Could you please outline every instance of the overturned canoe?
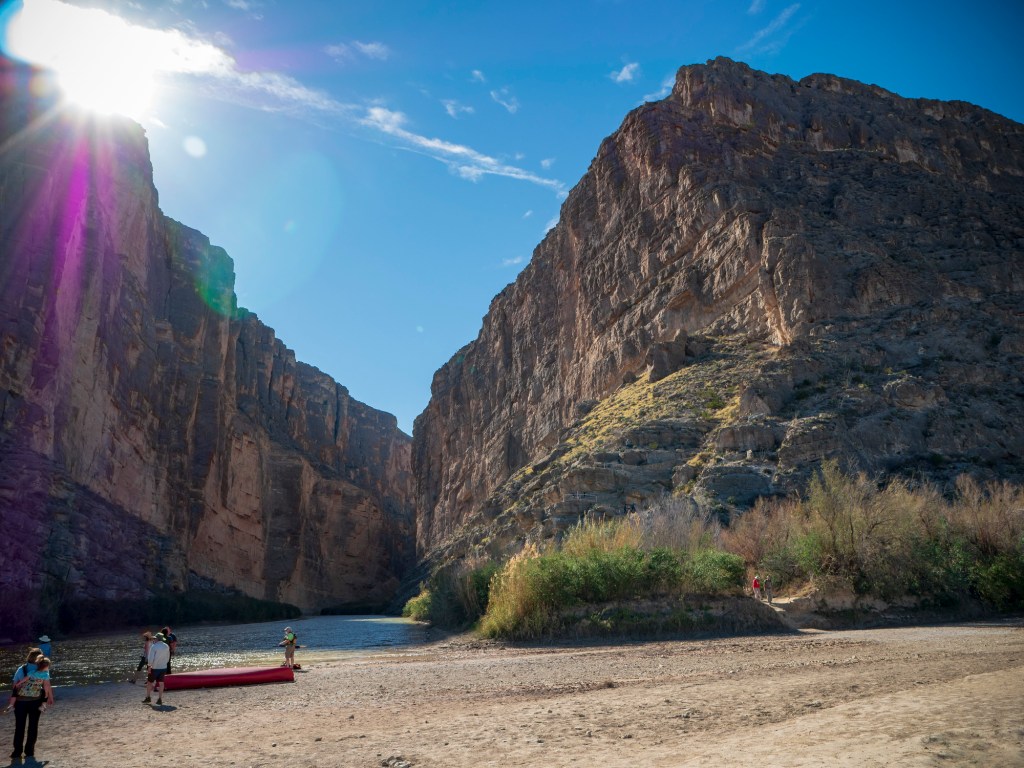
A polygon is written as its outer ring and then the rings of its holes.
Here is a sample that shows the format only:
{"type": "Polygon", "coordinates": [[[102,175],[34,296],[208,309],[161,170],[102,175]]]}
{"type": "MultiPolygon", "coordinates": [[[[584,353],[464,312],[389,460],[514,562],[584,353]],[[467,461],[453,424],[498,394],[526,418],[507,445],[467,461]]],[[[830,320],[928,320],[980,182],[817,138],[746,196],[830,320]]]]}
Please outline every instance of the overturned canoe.
{"type": "Polygon", "coordinates": [[[290,667],[277,666],[275,667],[242,667],[213,669],[170,674],[165,677],[165,690],[173,690],[280,682],[294,682],[294,673],[290,667]]]}

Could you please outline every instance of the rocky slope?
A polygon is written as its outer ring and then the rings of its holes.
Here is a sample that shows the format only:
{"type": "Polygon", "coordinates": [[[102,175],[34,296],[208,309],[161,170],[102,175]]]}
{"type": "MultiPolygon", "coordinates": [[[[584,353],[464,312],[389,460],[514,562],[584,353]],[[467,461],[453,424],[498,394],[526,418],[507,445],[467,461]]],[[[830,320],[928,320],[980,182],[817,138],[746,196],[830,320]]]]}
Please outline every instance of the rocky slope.
{"type": "Polygon", "coordinates": [[[0,408],[0,580],[4,597],[0,625],[13,632],[14,614],[45,596],[76,600],[116,600],[189,587],[190,582],[232,588],[253,596],[292,603],[306,609],[387,601],[415,554],[409,438],[398,430],[395,418],[353,400],[343,386],[298,360],[256,316],[235,306],[233,261],[203,235],[165,217],[160,210],[142,128],[128,121],[91,119],[26,95],[43,82],[40,77],[3,61],[0,103],[0,408]]]}
{"type": "Polygon", "coordinates": [[[429,406],[416,422],[413,462],[417,482],[419,551],[428,558],[507,553],[529,539],[551,536],[587,512],[606,515],[667,497],[727,516],[762,496],[799,491],[821,458],[838,457],[847,468],[947,482],[962,472],[1021,480],[1024,468],[1024,126],[970,104],[902,98],[879,88],[823,74],[797,82],[719,58],[705,65],[682,67],[670,97],[634,110],[600,148],[589,170],[563,205],[559,223],[536,249],[530,266],[492,302],[479,335],[435,374],[429,406]]]}

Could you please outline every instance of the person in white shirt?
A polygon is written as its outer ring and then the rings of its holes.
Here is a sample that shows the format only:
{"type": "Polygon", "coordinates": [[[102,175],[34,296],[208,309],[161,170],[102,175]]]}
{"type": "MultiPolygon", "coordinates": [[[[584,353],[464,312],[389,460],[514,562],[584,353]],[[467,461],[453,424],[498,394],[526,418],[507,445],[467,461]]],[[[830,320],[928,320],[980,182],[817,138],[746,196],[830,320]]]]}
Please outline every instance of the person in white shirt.
{"type": "Polygon", "coordinates": [[[151,696],[154,686],[157,690],[157,705],[162,705],[162,693],[164,689],[164,679],[167,673],[170,660],[170,649],[166,642],[166,637],[162,632],[158,632],[154,636],[148,652],[148,671],[146,691],[146,696],[142,703],[151,704],[151,696]]]}

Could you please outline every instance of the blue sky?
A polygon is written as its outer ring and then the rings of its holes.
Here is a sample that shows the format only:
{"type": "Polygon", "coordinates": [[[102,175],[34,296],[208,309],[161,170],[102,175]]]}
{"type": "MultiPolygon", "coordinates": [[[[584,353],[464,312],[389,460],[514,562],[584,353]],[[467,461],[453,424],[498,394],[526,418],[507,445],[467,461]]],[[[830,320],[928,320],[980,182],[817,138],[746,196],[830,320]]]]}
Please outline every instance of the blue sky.
{"type": "Polygon", "coordinates": [[[240,304],[257,313],[298,356],[339,380],[358,400],[395,414],[406,433],[428,400],[432,373],[477,334],[491,299],[518,274],[556,218],[565,195],[585,172],[602,139],[616,130],[627,112],[644,101],[665,97],[677,67],[723,55],[796,78],[823,71],[881,86],[905,96],[966,100],[1024,122],[1023,2],[838,2],[755,0],[449,2],[314,0],[201,0],[62,3],[54,0],[5,3],[5,50],[39,61],[50,55],[71,73],[102,59],[111,70],[93,78],[123,96],[143,85],[118,85],[119,76],[150,74],[151,100],[134,111],[149,137],[161,207],[167,215],[203,232],[234,258],[240,304]],[[101,9],[125,22],[113,29],[104,15],[93,33],[80,9],[101,9]],[[19,10],[32,11],[43,25],[12,28],[19,10]],[[77,36],[81,49],[64,40],[54,51],[37,53],[62,35],[77,36]]]}

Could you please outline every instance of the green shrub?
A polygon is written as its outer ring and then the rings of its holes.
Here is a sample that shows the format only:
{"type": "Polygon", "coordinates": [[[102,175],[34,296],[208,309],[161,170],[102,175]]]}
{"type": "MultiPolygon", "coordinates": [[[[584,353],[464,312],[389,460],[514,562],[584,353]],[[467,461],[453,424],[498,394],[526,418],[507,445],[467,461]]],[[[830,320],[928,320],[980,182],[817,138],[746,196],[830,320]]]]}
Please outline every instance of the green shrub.
{"type": "Polygon", "coordinates": [[[405,605],[402,612],[403,617],[410,618],[417,621],[428,621],[430,617],[432,598],[432,592],[421,584],[421,590],[419,594],[409,600],[405,605]]]}
{"type": "Polygon", "coordinates": [[[745,581],[745,563],[741,557],[716,549],[702,549],[693,553],[682,566],[682,584],[686,592],[702,594],[725,594],[741,590],[745,581]]]}

